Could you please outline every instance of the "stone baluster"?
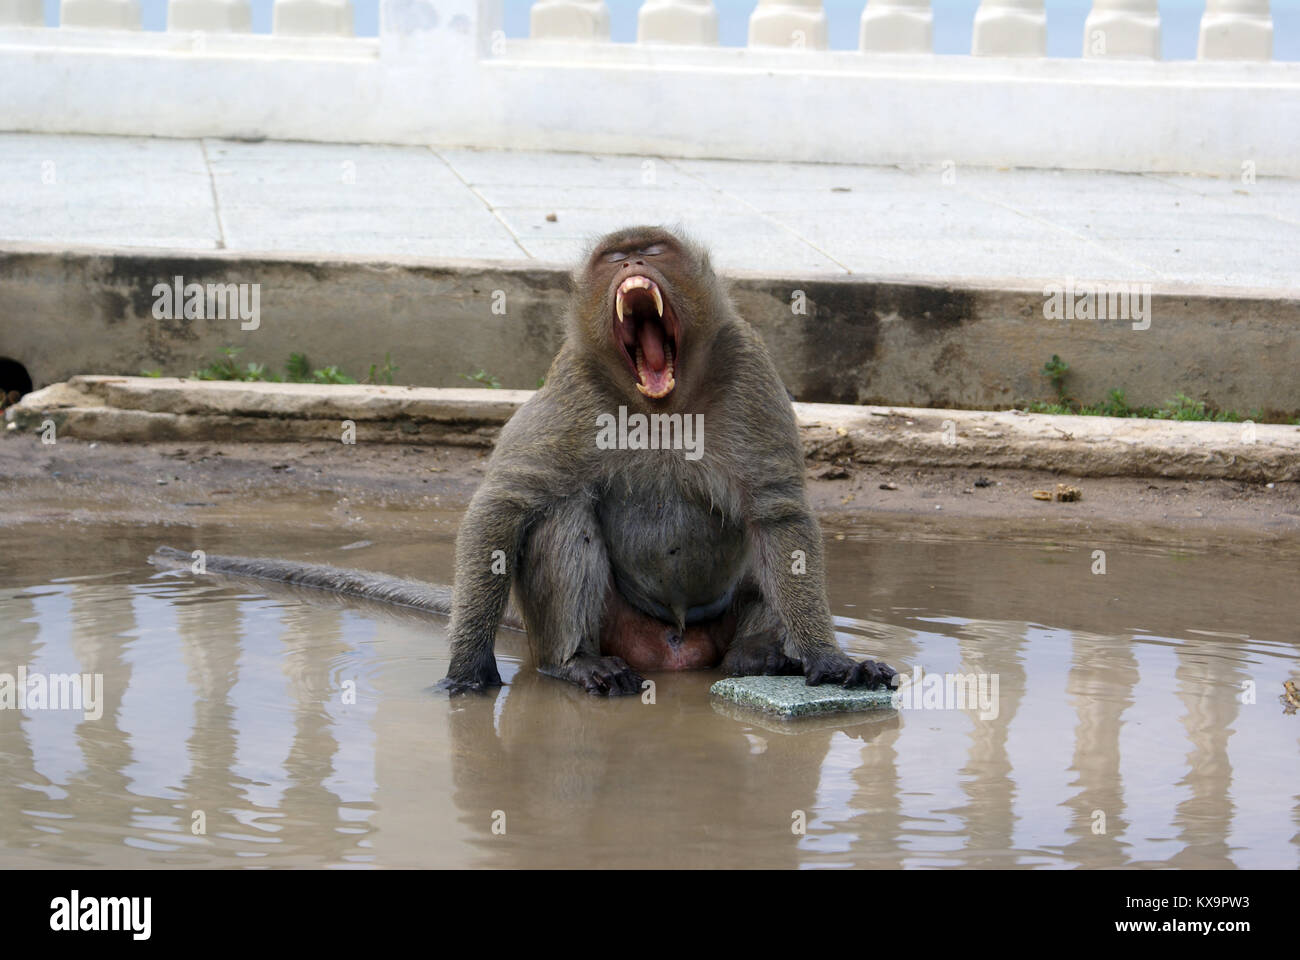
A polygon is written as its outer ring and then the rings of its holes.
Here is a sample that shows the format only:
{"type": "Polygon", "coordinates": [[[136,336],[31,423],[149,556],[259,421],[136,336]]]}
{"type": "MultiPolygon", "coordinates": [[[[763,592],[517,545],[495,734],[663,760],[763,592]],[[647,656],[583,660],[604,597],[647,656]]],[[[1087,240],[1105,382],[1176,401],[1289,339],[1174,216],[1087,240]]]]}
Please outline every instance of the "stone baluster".
{"type": "Polygon", "coordinates": [[[639,10],[637,39],[639,43],[664,43],[709,45],[718,43],[718,15],[712,0],[646,0],[639,10]]]}
{"type": "Polygon", "coordinates": [[[274,0],[272,33],[283,35],[299,35],[350,36],[354,35],[353,8],[350,0],[274,0]]]}
{"type": "Polygon", "coordinates": [[[865,52],[914,53],[933,53],[932,34],[932,14],[930,0],[867,0],[860,22],[860,49],[865,52]]]}
{"type": "Polygon", "coordinates": [[[1204,14],[1201,21],[1198,48],[1198,59],[1228,59],[1271,60],[1273,55],[1273,28],[1269,0],[1207,0],[1204,14]]]}
{"type": "Polygon", "coordinates": [[[38,27],[44,25],[43,5],[41,0],[0,0],[0,26],[29,26],[38,27]]]}
{"type": "Polygon", "coordinates": [[[1004,56],[1046,56],[1046,18],[1043,0],[982,0],[975,14],[972,47],[973,55],[1004,56]]]}
{"type": "Polygon", "coordinates": [[[169,0],[167,23],[169,31],[251,32],[251,4],[246,0],[169,0]]]}
{"type": "Polygon", "coordinates": [[[608,40],[610,36],[610,22],[609,11],[604,0],[539,0],[532,5],[530,12],[530,38],[542,39],[608,40]]]}
{"type": "Polygon", "coordinates": [[[826,49],[828,45],[827,36],[827,21],[821,0],[760,0],[750,19],[748,42],[750,46],[773,46],[791,48],[826,49]]]}
{"type": "Polygon", "coordinates": [[[60,11],[60,25],[68,27],[82,27],[137,30],[141,29],[141,12],[138,0],[62,0],[60,11]]]}
{"type": "Polygon", "coordinates": [[[1083,57],[1160,58],[1160,20],[1157,0],[1095,0],[1085,24],[1083,46],[1083,57]]]}

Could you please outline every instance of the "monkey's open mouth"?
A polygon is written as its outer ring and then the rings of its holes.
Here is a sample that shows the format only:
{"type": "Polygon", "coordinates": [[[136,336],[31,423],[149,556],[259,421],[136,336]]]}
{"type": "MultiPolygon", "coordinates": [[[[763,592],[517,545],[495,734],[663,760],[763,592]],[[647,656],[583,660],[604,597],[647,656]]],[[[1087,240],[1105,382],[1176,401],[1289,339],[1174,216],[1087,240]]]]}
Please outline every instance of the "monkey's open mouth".
{"type": "Polygon", "coordinates": [[[616,291],[615,308],[616,336],[623,349],[625,357],[637,379],[637,389],[647,397],[661,400],[675,388],[678,330],[675,316],[657,284],[646,276],[636,275],[625,278],[616,291]]]}

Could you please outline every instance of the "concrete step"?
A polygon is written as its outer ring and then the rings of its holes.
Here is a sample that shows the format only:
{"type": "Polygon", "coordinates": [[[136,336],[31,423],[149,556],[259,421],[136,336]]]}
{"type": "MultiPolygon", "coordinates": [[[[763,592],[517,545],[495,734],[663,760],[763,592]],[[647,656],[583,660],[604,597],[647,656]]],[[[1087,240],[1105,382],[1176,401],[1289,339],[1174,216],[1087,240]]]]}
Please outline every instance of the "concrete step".
{"type": "MultiPolygon", "coordinates": [[[[810,463],[856,462],[890,466],[1050,470],[1073,476],[1153,476],[1201,479],[1219,478],[1265,482],[1300,480],[1300,427],[951,410],[796,403],[795,408],[810,463]]],[[[525,391],[396,387],[392,386],[200,382],[175,379],[81,376],[30,394],[6,412],[9,430],[46,432],[55,443],[59,437],[115,442],[204,441],[344,441],[349,427],[354,441],[490,447],[500,427],[532,393],[525,391]]]]}

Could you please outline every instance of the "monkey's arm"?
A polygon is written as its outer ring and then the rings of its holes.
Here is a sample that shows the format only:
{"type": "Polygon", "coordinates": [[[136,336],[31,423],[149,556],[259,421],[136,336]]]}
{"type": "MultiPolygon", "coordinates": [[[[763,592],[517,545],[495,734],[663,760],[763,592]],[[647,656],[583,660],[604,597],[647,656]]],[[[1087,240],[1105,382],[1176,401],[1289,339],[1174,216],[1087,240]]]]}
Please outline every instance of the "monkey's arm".
{"type": "Polygon", "coordinates": [[[572,466],[557,451],[559,431],[541,428],[556,417],[553,400],[545,389],[525,404],[503,428],[485,479],[472,498],[457,534],[455,570],[449,631],[452,653],[448,674],[439,687],[455,693],[501,685],[494,655],[495,634],[507,603],[530,522],[547,511],[564,484],[563,470],[572,466]]]}
{"type": "Polygon", "coordinates": [[[782,479],[770,480],[758,489],[751,512],[750,532],[755,574],[764,607],[759,616],[750,618],[755,623],[779,621],[774,633],[787,656],[799,659],[808,686],[829,682],[851,686],[886,686],[895,673],[888,665],[869,660],[857,662],[842,651],[836,642],[826,591],[821,530],[807,502],[801,474],[792,476],[787,473],[782,479]]]}
{"type": "Polygon", "coordinates": [[[755,355],[748,367],[752,379],[742,396],[764,399],[759,409],[769,412],[767,417],[738,416],[747,451],[745,479],[754,574],[761,595],[759,615],[747,619],[773,632],[787,657],[797,657],[809,686],[831,681],[849,686],[875,686],[887,684],[895,672],[885,664],[872,661],[855,662],[837,646],[827,595],[822,536],[805,494],[802,444],[792,408],[770,358],[755,355]]]}
{"type": "Polygon", "coordinates": [[[458,533],[456,545],[456,568],[449,633],[453,653],[448,674],[439,686],[453,693],[501,685],[494,655],[495,635],[506,605],[523,536],[529,504],[527,499],[512,494],[508,482],[490,476],[473,496],[458,533]]]}

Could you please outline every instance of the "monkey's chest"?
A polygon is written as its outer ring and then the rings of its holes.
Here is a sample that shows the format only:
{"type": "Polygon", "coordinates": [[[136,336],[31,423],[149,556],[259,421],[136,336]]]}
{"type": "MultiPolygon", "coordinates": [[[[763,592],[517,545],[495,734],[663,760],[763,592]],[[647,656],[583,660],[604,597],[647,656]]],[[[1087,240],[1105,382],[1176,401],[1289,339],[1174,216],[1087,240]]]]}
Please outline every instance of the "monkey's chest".
{"type": "Polygon", "coordinates": [[[629,492],[603,498],[597,509],[617,588],[634,607],[677,628],[714,619],[728,608],[743,572],[746,544],[744,528],[737,522],[688,499],[659,491],[642,493],[629,492]]]}

